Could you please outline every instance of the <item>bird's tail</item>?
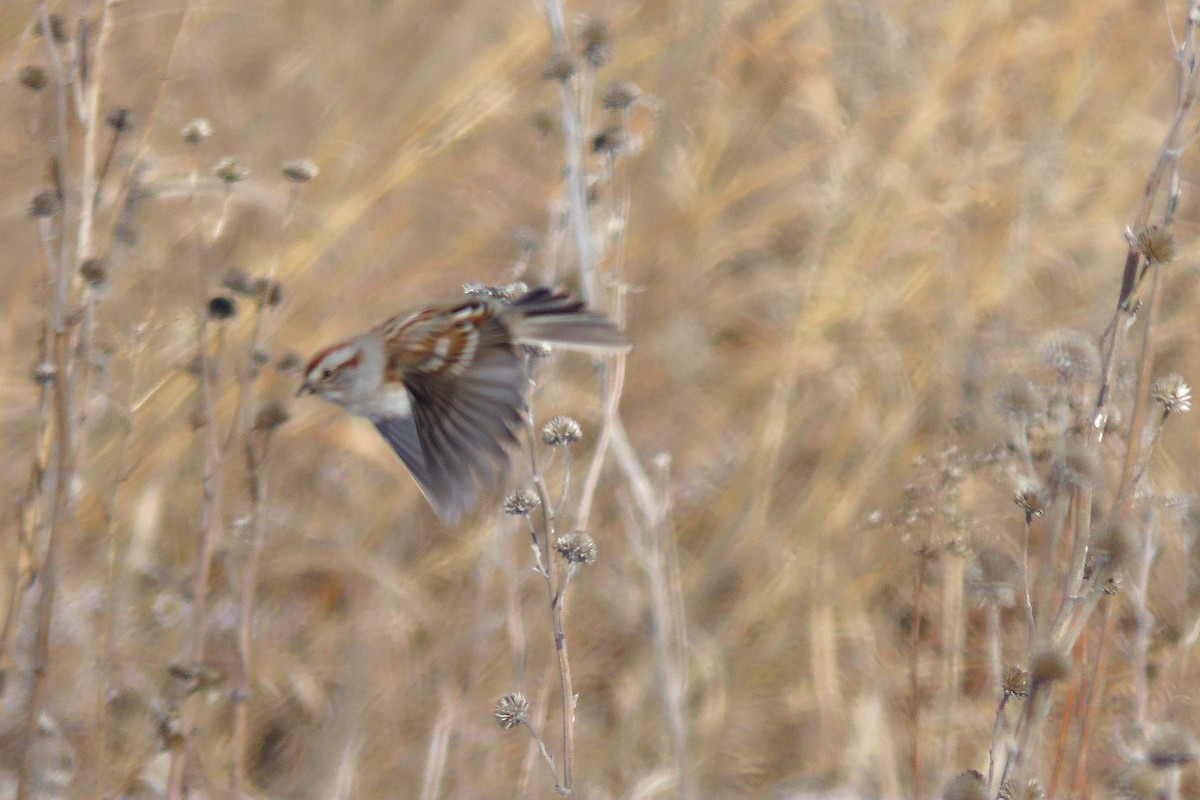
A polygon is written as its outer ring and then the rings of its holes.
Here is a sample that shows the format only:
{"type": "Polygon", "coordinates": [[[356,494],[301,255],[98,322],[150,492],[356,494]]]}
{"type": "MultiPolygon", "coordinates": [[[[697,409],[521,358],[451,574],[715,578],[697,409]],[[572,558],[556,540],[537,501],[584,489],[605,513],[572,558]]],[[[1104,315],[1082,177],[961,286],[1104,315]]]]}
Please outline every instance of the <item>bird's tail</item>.
{"type": "Polygon", "coordinates": [[[583,302],[562,289],[536,288],[529,291],[511,304],[508,320],[514,340],[521,342],[542,344],[573,350],[597,353],[621,352],[630,349],[630,344],[622,331],[602,314],[588,310],[583,302]]]}

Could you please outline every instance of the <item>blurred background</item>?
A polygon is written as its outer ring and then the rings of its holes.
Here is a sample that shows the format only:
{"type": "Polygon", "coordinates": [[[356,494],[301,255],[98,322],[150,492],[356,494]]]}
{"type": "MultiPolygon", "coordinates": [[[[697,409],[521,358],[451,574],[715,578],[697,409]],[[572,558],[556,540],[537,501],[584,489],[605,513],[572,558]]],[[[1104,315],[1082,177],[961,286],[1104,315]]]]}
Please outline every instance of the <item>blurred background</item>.
{"type": "MultiPolygon", "coordinates": [[[[630,197],[621,262],[632,342],[620,412],[636,454],[672,510],[652,532],[641,528],[627,477],[609,457],[589,525],[600,559],[573,579],[567,625],[577,691],[577,794],[585,798],[911,796],[910,668],[918,539],[953,538],[965,563],[986,546],[1012,553],[1024,527],[991,397],[1013,372],[1044,378],[1037,348],[1050,332],[1069,325],[1098,340],[1115,304],[1130,223],[1175,103],[1176,71],[1163,4],[1147,1],[694,0],[646,2],[567,2],[571,47],[601,29],[606,58],[592,71],[587,136],[619,123],[627,146],[596,193],[598,237],[623,186],[630,197]],[[624,116],[599,102],[613,81],[635,83],[641,100],[624,116]],[[663,645],[663,596],[679,637],[663,645]]],[[[275,259],[283,299],[263,320],[263,366],[254,402],[283,402],[292,417],[271,436],[266,534],[255,605],[246,767],[252,796],[301,797],[556,797],[524,731],[501,731],[491,716],[497,697],[521,690],[557,753],[554,658],[544,586],[532,571],[527,532],[491,498],[457,530],[439,523],[373,427],[317,400],[291,401],[299,380],[290,363],[417,303],[457,296],[464,282],[576,281],[571,236],[564,235],[563,148],[558,84],[541,76],[554,49],[542,4],[491,0],[167,2],[113,4],[100,109],[129,108],[134,126],[119,138],[96,224],[109,272],[95,300],[97,372],[81,403],[86,420],[52,633],[41,763],[52,796],[160,796],[165,785],[168,723],[191,619],[202,491],[194,357],[197,311],[232,269],[262,277],[275,259]],[[228,195],[211,170],[227,156],[251,172],[229,195],[225,225],[200,259],[196,231],[212,232],[228,195]],[[282,163],[309,157],[321,173],[299,189],[279,175],[282,163]],[[214,135],[192,148],[179,133],[195,117],[210,121],[214,135]]],[[[20,597],[19,501],[38,447],[38,365],[47,271],[29,198],[52,183],[53,87],[33,93],[19,79],[23,67],[48,61],[31,0],[9,0],[0,9],[0,403],[6,604],[20,597]]],[[[224,477],[205,663],[214,676],[199,689],[193,796],[225,796],[237,643],[237,581],[251,549],[246,466],[235,447],[224,477]]],[[[925,716],[924,797],[960,768],[984,769],[997,692],[985,675],[976,612],[969,611],[960,695],[925,716]]],[[[1159,341],[1160,369],[1197,377],[1194,165],[1185,159],[1179,262],[1170,269],[1159,341]]],[[[533,404],[538,420],[569,413],[584,427],[576,464],[589,462],[603,411],[589,360],[558,355],[533,404]]],[[[0,725],[0,769],[12,783],[33,628],[27,608],[14,615],[0,725]]],[[[230,424],[255,305],[239,297],[237,314],[213,331],[220,413],[230,424]]],[[[1183,417],[1157,453],[1152,472],[1160,491],[1194,491],[1199,447],[1192,418],[1183,417]]],[[[927,600],[916,660],[931,708],[938,684],[940,600],[927,600]]],[[[1151,696],[1182,721],[1196,720],[1196,697],[1184,688],[1151,696]]],[[[925,575],[935,598],[945,570],[937,559],[925,575]]],[[[51,10],[75,21],[81,3],[50,3],[51,10]]],[[[1010,660],[1024,653],[1014,626],[1010,660]]],[[[1094,757],[1098,782],[1112,768],[1094,757]]],[[[1169,3],[1176,30],[1185,10],[1169,3]]]]}

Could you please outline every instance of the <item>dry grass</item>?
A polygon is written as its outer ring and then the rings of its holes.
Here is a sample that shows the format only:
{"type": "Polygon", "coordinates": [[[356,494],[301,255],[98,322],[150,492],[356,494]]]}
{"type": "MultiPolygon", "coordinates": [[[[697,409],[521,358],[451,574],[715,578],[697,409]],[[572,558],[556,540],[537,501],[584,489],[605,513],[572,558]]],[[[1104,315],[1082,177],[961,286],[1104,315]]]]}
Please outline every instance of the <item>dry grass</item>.
{"type": "MultiPolygon", "coordinates": [[[[669,488],[671,515],[650,530],[611,455],[588,523],[601,557],[572,579],[567,627],[577,704],[577,797],[791,797],[834,791],[895,798],[911,796],[915,750],[922,798],[964,768],[986,771],[997,702],[995,659],[1029,665],[1032,646],[1021,601],[1001,610],[997,641],[971,587],[980,553],[998,551],[1019,562],[1026,521],[1010,496],[1023,465],[992,399],[1014,372],[1061,392],[1037,351],[1049,332],[1072,325],[1096,341],[1113,315],[1131,223],[1175,103],[1176,69],[1160,3],[796,0],[639,2],[604,0],[585,9],[610,25],[611,57],[595,81],[633,80],[654,102],[631,115],[640,151],[621,160],[614,185],[631,192],[624,261],[632,341],[621,406],[626,431],[657,489],[669,488]],[[686,769],[679,780],[668,698],[683,672],[661,634],[664,607],[686,616],[686,769]],[[914,741],[910,663],[922,711],[914,741]]],[[[80,387],[78,477],[63,490],[58,582],[35,767],[39,797],[159,796],[184,707],[194,720],[191,796],[227,797],[239,670],[239,605],[254,540],[254,503],[241,439],[224,457],[202,664],[189,663],[206,455],[204,429],[194,430],[197,287],[214,294],[229,266],[265,275],[276,257],[284,301],[260,320],[270,354],[304,353],[469,281],[507,282],[522,230],[539,239],[530,275],[574,256],[563,229],[558,87],[538,77],[553,48],[541,4],[470,0],[450,3],[174,2],[113,4],[100,79],[99,116],[120,105],[134,112],[100,196],[92,251],[109,259],[110,281],[95,299],[95,368],[80,387]],[[221,235],[204,245],[223,210],[224,190],[207,170],[228,155],[253,170],[233,191],[221,235]],[[277,167],[301,156],[321,166],[281,235],[292,192],[277,167]],[[188,189],[194,154],[178,131],[203,116],[216,132],[198,147],[199,189],[188,189]],[[121,181],[140,178],[134,214],[122,214],[121,181]],[[113,239],[121,226],[137,234],[133,246],[113,239]]],[[[553,781],[518,731],[500,731],[491,716],[496,697],[520,690],[554,753],[558,682],[544,584],[531,571],[528,533],[493,506],[454,532],[440,525],[370,425],[306,400],[271,438],[246,735],[247,791],[269,797],[445,797],[554,796],[553,781]]],[[[1072,653],[1072,677],[1046,695],[1049,723],[1024,763],[1062,796],[1097,795],[1166,721],[1197,732],[1195,512],[1200,446],[1192,416],[1171,416],[1131,506],[1162,552],[1138,546],[1124,573],[1133,590],[1101,602],[1072,653]],[[1081,714],[1063,716],[1064,701],[1092,711],[1089,759],[1074,779],[1081,714]]],[[[0,797],[16,789],[34,664],[37,590],[23,584],[45,545],[48,486],[21,506],[32,464],[54,452],[47,400],[32,379],[52,291],[29,198],[51,183],[55,87],[33,95],[17,81],[22,66],[48,63],[32,0],[11,0],[0,9],[0,229],[6,279],[0,293],[0,431],[4,444],[0,598],[18,600],[0,713],[0,797]]],[[[1194,158],[1185,153],[1175,233],[1181,256],[1166,268],[1153,371],[1197,379],[1194,158]]],[[[537,394],[538,422],[568,412],[585,426],[573,481],[579,483],[605,412],[587,360],[564,357],[537,394]]],[[[234,320],[211,327],[203,345],[210,358],[223,346],[211,412],[230,425],[256,314],[244,297],[234,320]]],[[[1099,452],[1102,477],[1070,506],[1079,530],[1113,510],[1125,439],[1118,425],[1099,452]]],[[[1133,328],[1116,370],[1114,405],[1129,425],[1141,327],[1133,328]]],[[[1030,528],[1034,577],[1058,587],[1060,565],[1043,517],[1030,528]]],[[[79,213],[86,139],[71,121],[67,213],[79,213]]],[[[297,378],[266,368],[252,390],[255,407],[292,398],[297,378]]],[[[1035,471],[1048,477],[1067,434],[1033,425],[1035,471]]],[[[102,157],[112,131],[101,125],[93,149],[102,157]]],[[[594,110],[589,133],[616,118],[594,110]]],[[[1179,791],[1197,791],[1192,767],[1179,791]]]]}

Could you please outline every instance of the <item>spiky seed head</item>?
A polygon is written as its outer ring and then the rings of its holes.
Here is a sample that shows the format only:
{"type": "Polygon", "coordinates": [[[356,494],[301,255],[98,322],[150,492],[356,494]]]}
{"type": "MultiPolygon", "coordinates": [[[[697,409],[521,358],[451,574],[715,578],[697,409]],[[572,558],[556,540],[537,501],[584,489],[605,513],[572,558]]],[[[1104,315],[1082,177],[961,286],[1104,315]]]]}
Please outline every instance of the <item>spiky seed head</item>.
{"type": "Polygon", "coordinates": [[[124,133],[133,127],[134,119],[132,111],[128,108],[119,106],[110,110],[106,116],[106,123],[118,133],[124,133]]]}
{"type": "Polygon", "coordinates": [[[213,134],[213,129],[211,124],[207,119],[197,118],[190,121],[183,126],[181,130],[181,136],[186,143],[193,146],[197,146],[206,139],[210,138],[213,134]]]}
{"type": "Polygon", "coordinates": [[[542,437],[545,444],[551,446],[560,446],[569,444],[580,440],[583,434],[580,425],[572,418],[562,415],[556,415],[542,428],[542,437]]]}
{"type": "Polygon", "coordinates": [[[286,423],[290,418],[290,413],[285,405],[278,401],[273,401],[264,405],[256,414],[254,425],[254,430],[267,432],[273,430],[286,423]]]}
{"type": "Polygon", "coordinates": [[[570,564],[579,565],[591,565],[597,560],[597,548],[594,540],[589,534],[583,531],[575,531],[560,537],[555,544],[555,548],[559,555],[570,564]]]}
{"type": "Polygon", "coordinates": [[[1001,677],[1001,688],[1005,695],[1016,697],[1026,697],[1029,691],[1030,677],[1029,673],[1018,665],[1014,664],[1009,664],[1004,667],[1001,677]]]}
{"type": "Polygon", "coordinates": [[[607,62],[611,49],[611,41],[609,29],[604,21],[594,18],[587,18],[583,22],[580,32],[580,38],[582,54],[586,62],[593,68],[599,68],[607,62]]]}
{"type": "Polygon", "coordinates": [[[1146,760],[1151,766],[1161,770],[1183,768],[1197,759],[1198,750],[1196,738],[1189,732],[1174,725],[1166,724],[1158,727],[1151,736],[1146,746],[1146,760]]]}
{"type": "Polygon", "coordinates": [[[976,770],[965,770],[952,777],[944,787],[941,796],[943,800],[988,800],[986,781],[982,773],[976,770]]]}
{"type": "Polygon", "coordinates": [[[319,175],[319,169],[317,165],[313,160],[305,158],[286,162],[281,169],[283,176],[290,182],[301,184],[311,181],[319,175]]]}
{"type": "Polygon", "coordinates": [[[1191,396],[1191,388],[1180,375],[1172,373],[1157,379],[1153,384],[1151,391],[1153,399],[1162,405],[1165,413],[1185,413],[1190,410],[1191,396]]]}
{"type": "Polygon", "coordinates": [[[1091,379],[1099,374],[1100,360],[1099,351],[1092,339],[1082,332],[1072,329],[1061,329],[1047,336],[1041,347],[1041,358],[1046,365],[1057,371],[1064,381],[1071,383],[1080,383],[1091,379]]]}
{"type": "Polygon", "coordinates": [[[569,81],[575,73],[576,69],[574,61],[567,53],[555,53],[548,60],[541,73],[542,79],[563,82],[569,81]]]}
{"type": "Polygon", "coordinates": [[[1094,538],[1089,548],[1094,568],[1100,568],[1106,578],[1118,567],[1126,561],[1134,551],[1138,536],[1136,529],[1130,521],[1123,519],[1114,519],[1104,525],[1094,538]],[[1102,560],[1104,566],[1099,565],[1102,560]]]}
{"type": "Polygon", "coordinates": [[[42,361],[35,365],[32,372],[32,377],[35,383],[42,385],[47,385],[54,382],[57,376],[58,372],[56,365],[49,361],[42,361]]]}
{"type": "Polygon", "coordinates": [[[1100,459],[1094,448],[1084,441],[1075,441],[1067,445],[1058,466],[1058,474],[1062,481],[1075,488],[1085,489],[1094,487],[1100,478],[1102,470],[1100,459]]]}
{"type": "Polygon", "coordinates": [[[637,85],[629,81],[618,81],[609,85],[602,96],[602,107],[611,110],[625,110],[634,105],[641,98],[641,91],[637,85]]]}
{"type": "Polygon", "coordinates": [[[481,282],[466,282],[462,286],[465,295],[484,297],[500,300],[504,302],[512,302],[528,292],[528,285],[521,281],[517,281],[512,283],[500,286],[485,284],[481,282]]]}
{"type": "Polygon", "coordinates": [[[1028,518],[1038,517],[1044,514],[1046,507],[1046,496],[1042,487],[1038,483],[1029,482],[1014,490],[1014,501],[1024,511],[1028,518]]]}
{"type": "Polygon", "coordinates": [[[104,285],[108,279],[108,267],[105,259],[97,257],[93,257],[85,260],[80,267],[80,274],[88,284],[94,288],[98,288],[104,285]]]}
{"type": "Polygon", "coordinates": [[[48,189],[37,192],[32,198],[30,204],[30,216],[36,219],[42,219],[54,216],[57,212],[59,207],[59,203],[57,195],[53,190],[48,189]]]}
{"type": "Polygon", "coordinates": [[[1006,778],[1002,782],[998,792],[998,800],[1046,800],[1046,788],[1036,779],[1031,779],[1022,787],[1015,785],[1011,778],[1006,778]]]}
{"type": "Polygon", "coordinates": [[[503,503],[503,509],[506,514],[523,516],[527,515],[540,504],[539,497],[532,491],[527,489],[521,491],[515,492],[506,497],[503,503]]]}
{"type": "Polygon", "coordinates": [[[18,75],[18,79],[21,84],[34,93],[38,93],[48,84],[49,80],[48,74],[44,68],[39,65],[31,65],[26,66],[21,69],[18,75]]]}
{"type": "Polygon", "coordinates": [[[995,407],[1002,416],[1017,424],[1027,424],[1045,412],[1046,408],[1046,399],[1040,390],[1025,376],[1012,376],[997,393],[995,397],[995,407]]]}
{"type": "Polygon", "coordinates": [[[1137,248],[1148,262],[1164,264],[1174,261],[1178,255],[1178,249],[1173,234],[1167,229],[1154,224],[1137,233],[1135,240],[1137,248]]]}
{"type": "Polygon", "coordinates": [[[225,295],[213,296],[208,302],[207,311],[209,318],[219,321],[227,320],[236,315],[236,304],[233,298],[225,295]]]}
{"type": "Polygon", "coordinates": [[[1031,659],[1029,673],[1032,688],[1052,684],[1070,676],[1072,668],[1072,662],[1068,655],[1056,649],[1042,649],[1034,653],[1031,659]]]}
{"type": "Polygon", "coordinates": [[[502,697],[497,701],[493,714],[499,726],[506,731],[526,721],[529,709],[529,702],[521,692],[516,692],[502,697]]]}
{"type": "Polygon", "coordinates": [[[219,162],[214,169],[214,175],[229,187],[246,179],[249,174],[249,170],[243,167],[234,159],[230,157],[226,157],[219,162]]]}

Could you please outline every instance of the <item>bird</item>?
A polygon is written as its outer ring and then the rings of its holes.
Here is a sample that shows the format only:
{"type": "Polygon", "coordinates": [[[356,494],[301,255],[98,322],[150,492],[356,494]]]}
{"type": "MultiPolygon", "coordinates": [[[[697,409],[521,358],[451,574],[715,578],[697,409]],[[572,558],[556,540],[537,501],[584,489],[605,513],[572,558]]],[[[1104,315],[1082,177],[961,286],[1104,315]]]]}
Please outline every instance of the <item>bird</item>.
{"type": "Polygon", "coordinates": [[[315,395],[371,422],[405,465],[438,517],[453,525],[473,506],[480,485],[491,485],[508,472],[510,450],[524,421],[529,380],[524,346],[546,346],[601,355],[628,351],[630,344],[624,333],[604,315],[590,309],[565,288],[531,288],[510,301],[494,296],[477,296],[448,303],[427,305],[393,317],[362,334],[322,349],[308,362],[296,397],[315,395]]]}

